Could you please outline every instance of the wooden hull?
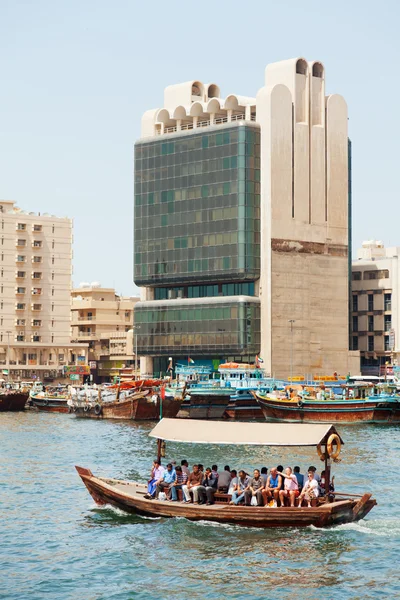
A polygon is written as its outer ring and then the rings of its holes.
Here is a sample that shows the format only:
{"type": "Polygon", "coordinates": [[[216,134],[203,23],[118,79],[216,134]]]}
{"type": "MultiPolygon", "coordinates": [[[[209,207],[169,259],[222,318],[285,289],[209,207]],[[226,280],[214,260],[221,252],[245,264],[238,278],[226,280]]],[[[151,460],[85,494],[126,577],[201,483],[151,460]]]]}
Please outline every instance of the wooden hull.
{"type": "MultiPolygon", "coordinates": [[[[101,411],[95,407],[100,405],[80,407],[73,410],[76,416],[84,418],[105,419],[136,420],[159,420],[160,416],[160,399],[155,402],[153,402],[147,392],[143,392],[131,397],[120,401],[106,402],[101,405],[101,411]]],[[[173,399],[166,399],[162,401],[162,417],[175,418],[181,406],[181,402],[173,399]]]]}
{"type": "Polygon", "coordinates": [[[365,517],[377,503],[369,494],[365,494],[360,500],[346,499],[324,504],[314,508],[292,508],[286,507],[276,508],[236,506],[225,504],[204,505],[190,504],[145,499],[144,495],[148,488],[144,485],[130,482],[94,477],[90,470],[76,467],[79,474],[88,491],[97,504],[104,505],[109,504],[127,512],[143,516],[172,518],[176,517],[185,518],[194,521],[206,521],[251,527],[267,528],[284,527],[306,527],[312,525],[316,527],[324,527],[357,521],[365,517]]]}
{"type": "Polygon", "coordinates": [[[400,422],[400,403],[387,403],[387,407],[378,408],[379,404],[385,404],[366,400],[353,401],[347,405],[343,402],[328,401],[324,402],[319,401],[313,402],[308,401],[303,403],[302,407],[293,402],[261,398],[257,396],[258,401],[261,407],[264,417],[268,420],[291,422],[314,423],[393,423],[400,422]]]}
{"type": "Polygon", "coordinates": [[[189,418],[194,419],[220,419],[223,417],[230,400],[230,395],[226,394],[206,394],[208,393],[198,394],[195,392],[189,391],[190,395],[190,401],[187,408],[189,418]]]}
{"type": "Polygon", "coordinates": [[[29,397],[29,392],[12,392],[8,393],[0,393],[0,412],[12,411],[12,412],[24,410],[29,397]]]}
{"type": "Polygon", "coordinates": [[[31,401],[32,405],[42,412],[47,412],[66,413],[70,412],[67,399],[43,399],[39,400],[39,399],[32,398],[31,401]]]}

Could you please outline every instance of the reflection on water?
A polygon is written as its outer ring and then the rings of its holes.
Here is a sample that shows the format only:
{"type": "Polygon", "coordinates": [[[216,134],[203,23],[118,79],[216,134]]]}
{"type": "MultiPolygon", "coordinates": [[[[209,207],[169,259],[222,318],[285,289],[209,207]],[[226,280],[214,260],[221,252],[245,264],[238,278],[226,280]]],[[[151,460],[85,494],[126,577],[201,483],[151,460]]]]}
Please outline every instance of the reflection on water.
{"type": "MultiPolygon", "coordinates": [[[[378,500],[378,505],[364,522],[323,530],[313,528],[276,530],[249,529],[205,522],[193,523],[183,519],[147,519],[126,514],[112,507],[96,507],[75,472],[74,465],[89,466],[96,474],[145,481],[155,453],[155,441],[147,437],[152,424],[120,423],[81,420],[69,415],[1,413],[0,418],[0,445],[4,458],[0,474],[0,514],[1,572],[6,574],[0,587],[0,598],[31,600],[77,598],[98,600],[142,598],[150,599],[267,598],[275,597],[316,598],[380,598],[384,592],[391,597],[400,597],[397,568],[400,558],[400,509],[391,473],[397,473],[400,448],[399,427],[365,426],[339,427],[345,443],[340,464],[334,466],[337,489],[356,492],[372,491],[378,500]]],[[[298,464],[304,472],[311,463],[321,467],[314,449],[231,447],[167,444],[168,459],[187,458],[190,464],[201,462],[206,466],[214,463],[251,470],[255,467],[298,464]]]]}

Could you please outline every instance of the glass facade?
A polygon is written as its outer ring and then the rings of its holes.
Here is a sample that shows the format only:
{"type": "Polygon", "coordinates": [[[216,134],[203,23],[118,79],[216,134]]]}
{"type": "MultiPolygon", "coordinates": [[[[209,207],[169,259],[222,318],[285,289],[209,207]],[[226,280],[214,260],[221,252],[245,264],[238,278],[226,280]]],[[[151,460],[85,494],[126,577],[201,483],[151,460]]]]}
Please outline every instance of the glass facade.
{"type": "Polygon", "coordinates": [[[208,285],[187,286],[154,288],[154,299],[158,300],[184,298],[197,298],[221,296],[246,295],[251,296],[255,296],[255,287],[254,282],[244,282],[240,283],[232,283],[208,285]]]}
{"type": "Polygon", "coordinates": [[[260,134],[258,126],[248,124],[214,128],[148,142],[140,141],[135,145],[135,231],[134,281],[140,286],[165,285],[222,281],[253,281],[259,278],[260,270],[260,134]]]}
{"type": "Polygon", "coordinates": [[[191,355],[234,354],[241,355],[258,353],[260,348],[260,305],[258,299],[249,299],[235,301],[228,299],[224,301],[195,303],[187,301],[180,305],[175,301],[163,303],[150,302],[137,304],[134,312],[137,334],[138,354],[143,355],[191,355]]]}

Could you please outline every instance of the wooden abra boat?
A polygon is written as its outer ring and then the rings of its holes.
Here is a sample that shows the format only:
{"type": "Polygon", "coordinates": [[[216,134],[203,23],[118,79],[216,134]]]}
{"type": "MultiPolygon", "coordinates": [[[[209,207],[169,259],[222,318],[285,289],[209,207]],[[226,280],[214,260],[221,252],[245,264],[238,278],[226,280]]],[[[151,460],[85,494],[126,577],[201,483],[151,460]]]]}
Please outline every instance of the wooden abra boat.
{"type": "Polygon", "coordinates": [[[360,422],[367,423],[400,423],[400,403],[396,397],[384,396],[369,396],[350,399],[337,398],[320,400],[316,398],[302,398],[296,395],[290,398],[276,397],[270,394],[264,394],[257,392],[252,392],[260,405],[264,416],[269,421],[291,422],[298,423],[356,423],[360,422]]]}
{"type": "Polygon", "coordinates": [[[0,412],[13,411],[20,411],[24,410],[29,397],[29,391],[7,390],[2,390],[0,393],[0,412]]]}
{"type": "Polygon", "coordinates": [[[181,402],[177,400],[166,398],[162,400],[159,395],[151,395],[150,389],[141,391],[135,392],[124,398],[109,402],[86,402],[82,401],[70,402],[72,412],[78,417],[86,418],[105,419],[144,420],[158,420],[163,413],[168,417],[175,417],[181,406],[181,402]]]}
{"type": "MultiPolygon", "coordinates": [[[[365,517],[377,503],[368,492],[362,496],[336,492],[313,500],[314,507],[281,507],[277,508],[236,505],[229,505],[230,495],[216,493],[214,505],[203,505],[146,499],[147,486],[140,483],[94,476],[91,470],[77,466],[76,468],[83,482],[96,503],[100,505],[110,504],[127,512],[149,517],[183,517],[193,521],[203,520],[221,523],[263,528],[276,527],[304,527],[312,525],[316,527],[324,527],[357,521],[365,517]]],[[[175,419],[162,419],[151,432],[149,436],[157,438],[159,455],[165,448],[165,439],[176,442],[242,445],[286,446],[316,446],[325,463],[326,490],[329,490],[331,456],[338,457],[342,440],[332,425],[319,425],[254,423],[222,422],[207,423],[195,420],[188,420],[183,424],[175,419]]]]}

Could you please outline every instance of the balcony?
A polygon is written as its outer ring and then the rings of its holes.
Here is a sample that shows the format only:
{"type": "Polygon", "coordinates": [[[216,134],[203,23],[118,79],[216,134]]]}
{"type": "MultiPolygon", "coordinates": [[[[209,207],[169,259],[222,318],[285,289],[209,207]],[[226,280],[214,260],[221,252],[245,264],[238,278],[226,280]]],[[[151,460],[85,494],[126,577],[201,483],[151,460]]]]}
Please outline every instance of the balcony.
{"type": "Polygon", "coordinates": [[[32,320],[31,323],[32,327],[41,327],[42,325],[42,321],[40,320],[32,320]]]}
{"type": "Polygon", "coordinates": [[[42,242],[37,240],[34,240],[32,243],[32,248],[42,248],[42,242]]]}
{"type": "Polygon", "coordinates": [[[25,327],[26,324],[26,320],[24,319],[17,319],[15,323],[15,326],[18,327],[25,327]]]}
{"type": "Polygon", "coordinates": [[[32,263],[37,264],[43,263],[42,262],[42,257],[40,256],[33,256],[32,259],[32,263]]]}
{"type": "Polygon", "coordinates": [[[17,223],[16,227],[16,231],[26,231],[26,224],[22,223],[17,223]]]}

